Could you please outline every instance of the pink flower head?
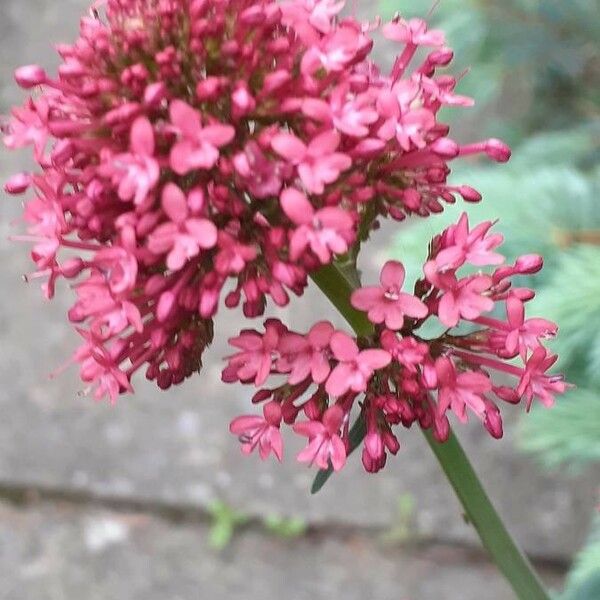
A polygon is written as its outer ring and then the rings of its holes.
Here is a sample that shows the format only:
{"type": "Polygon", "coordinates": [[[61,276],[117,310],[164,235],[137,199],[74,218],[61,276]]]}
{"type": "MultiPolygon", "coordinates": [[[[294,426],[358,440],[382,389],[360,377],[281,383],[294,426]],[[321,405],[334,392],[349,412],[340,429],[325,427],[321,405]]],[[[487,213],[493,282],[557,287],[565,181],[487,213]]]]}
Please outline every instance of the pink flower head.
{"type": "Polygon", "coordinates": [[[549,407],[553,405],[555,395],[564,393],[569,386],[564,380],[563,375],[550,375],[545,373],[557,362],[558,357],[549,353],[545,348],[540,347],[535,349],[527,361],[522,375],[517,388],[518,395],[525,397],[527,410],[530,410],[534,398],[538,398],[544,406],[549,407]]]}
{"type": "Polygon", "coordinates": [[[422,301],[410,294],[401,291],[405,276],[404,266],[398,261],[387,261],[380,274],[380,286],[371,286],[358,289],[351,295],[351,303],[355,308],[366,312],[370,321],[375,324],[385,323],[386,327],[392,330],[402,329],[405,316],[421,319],[427,316],[428,308],[422,301]]]}
{"type": "Polygon", "coordinates": [[[343,441],[339,434],[341,426],[345,416],[343,409],[337,404],[327,409],[323,415],[321,421],[314,420],[296,423],[293,427],[294,432],[309,439],[309,445],[297,455],[298,462],[307,462],[310,466],[314,464],[321,469],[328,469],[330,464],[336,472],[341,470],[346,463],[346,449],[343,441]]]}
{"type": "Polygon", "coordinates": [[[119,198],[124,201],[133,200],[134,204],[139,205],[145,200],[149,193],[156,185],[159,179],[160,171],[159,166],[154,157],[155,141],[153,128],[149,120],[145,117],[138,117],[132,125],[130,135],[130,151],[109,158],[107,162],[100,166],[100,174],[112,178],[113,183],[118,186],[117,191],[119,198]]]}
{"type": "Polygon", "coordinates": [[[177,99],[171,102],[170,109],[170,119],[173,126],[180,136],[180,140],[171,148],[170,159],[170,165],[177,174],[184,175],[195,169],[211,169],[219,159],[219,149],[232,141],[235,135],[235,130],[233,126],[219,123],[202,126],[200,115],[194,108],[185,102],[177,99]]]}
{"type": "Polygon", "coordinates": [[[451,359],[447,357],[441,357],[436,360],[435,365],[438,383],[438,411],[443,415],[449,407],[463,423],[467,420],[466,411],[467,407],[480,417],[485,414],[486,406],[484,394],[492,390],[492,384],[489,378],[481,372],[469,371],[458,373],[451,359]]]}
{"type": "Polygon", "coordinates": [[[292,234],[290,244],[290,258],[295,261],[304,253],[307,246],[311,249],[323,264],[329,263],[333,254],[342,254],[346,253],[355,236],[354,229],[354,223],[350,215],[342,209],[334,207],[325,207],[316,212],[304,194],[294,188],[288,188],[281,193],[280,201],[284,212],[297,227],[292,234]]]}
{"type": "Polygon", "coordinates": [[[263,412],[264,417],[248,415],[237,417],[230,423],[230,431],[239,437],[243,454],[249,454],[257,448],[261,459],[265,460],[272,452],[281,463],[283,455],[283,442],[280,430],[280,426],[282,419],[282,412],[280,404],[276,402],[269,402],[264,405],[263,412]]]}
{"type": "Polygon", "coordinates": [[[278,368],[284,372],[289,372],[288,382],[292,385],[300,383],[310,375],[313,381],[319,384],[324,382],[330,373],[329,354],[329,343],[334,331],[333,325],[327,321],[321,321],[313,325],[306,336],[291,332],[284,334],[280,340],[279,347],[282,357],[278,363],[278,368]]]}
{"type": "Polygon", "coordinates": [[[214,224],[208,219],[191,217],[187,199],[182,190],[176,184],[169,183],[163,188],[162,199],[162,208],[169,221],[158,226],[150,235],[148,241],[148,247],[151,252],[158,255],[168,252],[166,263],[168,268],[174,270],[181,269],[188,260],[198,255],[201,250],[213,248],[217,242],[217,230],[214,224]]]}
{"type": "Polygon", "coordinates": [[[340,135],[335,131],[328,131],[320,134],[311,140],[308,146],[293,134],[283,132],[276,135],[271,142],[274,150],[281,156],[297,167],[298,174],[309,193],[322,194],[326,185],[335,182],[343,171],[351,167],[351,160],[349,156],[335,151],[340,144],[340,135]]]}
{"type": "Polygon", "coordinates": [[[329,342],[334,358],[339,361],[327,379],[325,388],[328,394],[334,397],[340,397],[350,390],[354,392],[364,392],[375,370],[385,368],[391,361],[391,356],[387,351],[379,349],[369,349],[360,351],[354,339],[344,332],[336,331],[329,342]]]}

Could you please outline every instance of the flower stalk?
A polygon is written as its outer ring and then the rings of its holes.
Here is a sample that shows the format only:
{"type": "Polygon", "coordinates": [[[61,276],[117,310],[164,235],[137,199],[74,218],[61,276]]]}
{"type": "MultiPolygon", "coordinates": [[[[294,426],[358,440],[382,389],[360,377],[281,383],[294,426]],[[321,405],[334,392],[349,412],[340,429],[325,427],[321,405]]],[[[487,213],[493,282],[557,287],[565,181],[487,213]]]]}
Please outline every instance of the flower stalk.
{"type": "MultiPolygon", "coordinates": [[[[549,600],[549,596],[530,562],[512,538],[486,492],[467,456],[452,430],[445,443],[438,442],[430,430],[422,430],[428,443],[464,509],[466,518],[475,528],[483,545],[520,600],[549,600]]],[[[330,264],[313,273],[312,279],[350,325],[358,335],[368,335],[373,332],[373,327],[361,312],[355,310],[348,299],[355,288],[351,282],[353,278],[338,268],[336,264],[330,264]]],[[[357,448],[367,433],[362,415],[352,427],[349,436],[350,452],[357,448]]],[[[318,472],[311,490],[313,494],[319,491],[333,472],[332,468],[318,472]]]]}

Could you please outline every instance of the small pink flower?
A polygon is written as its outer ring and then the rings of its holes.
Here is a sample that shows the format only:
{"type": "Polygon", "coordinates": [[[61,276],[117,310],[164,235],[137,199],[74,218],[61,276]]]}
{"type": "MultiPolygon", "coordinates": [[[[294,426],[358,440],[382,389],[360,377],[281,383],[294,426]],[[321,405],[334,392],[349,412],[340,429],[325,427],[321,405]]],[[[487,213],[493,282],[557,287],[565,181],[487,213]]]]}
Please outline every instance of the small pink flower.
{"type": "Polygon", "coordinates": [[[264,417],[248,415],[237,417],[230,423],[230,432],[238,436],[242,445],[241,449],[244,454],[249,454],[257,448],[261,459],[265,460],[272,452],[281,463],[283,456],[283,442],[280,430],[280,426],[282,419],[282,413],[280,404],[276,402],[268,402],[263,409],[264,417]]]}
{"type": "Polygon", "coordinates": [[[458,280],[453,272],[441,274],[437,273],[437,266],[434,261],[428,261],[424,267],[424,271],[428,280],[443,292],[438,304],[437,313],[441,322],[448,327],[455,327],[459,322],[461,317],[467,320],[473,320],[479,317],[482,313],[491,311],[494,307],[494,301],[487,295],[493,283],[492,278],[486,275],[474,275],[458,280]]]}
{"type": "Polygon", "coordinates": [[[384,120],[377,132],[378,137],[386,141],[396,138],[401,148],[408,152],[412,147],[423,148],[427,145],[426,136],[436,123],[434,114],[426,108],[413,105],[420,90],[418,86],[411,82],[400,81],[390,91],[382,92],[378,98],[377,105],[379,113],[384,120]]]}
{"type": "Polygon", "coordinates": [[[39,162],[43,160],[44,151],[49,136],[48,125],[49,105],[47,100],[43,97],[36,100],[29,99],[25,106],[12,108],[11,117],[6,128],[6,133],[3,139],[5,146],[10,149],[22,148],[28,145],[34,145],[34,154],[35,160],[39,162]]]}
{"type": "Polygon", "coordinates": [[[273,358],[277,349],[280,337],[284,329],[280,322],[270,319],[265,322],[265,333],[261,334],[253,330],[244,330],[237,336],[228,340],[231,345],[242,350],[228,358],[228,364],[223,373],[223,380],[227,382],[238,381],[246,382],[253,379],[256,386],[261,386],[267,379],[271,370],[273,358]]]}
{"type": "Polygon", "coordinates": [[[445,37],[443,32],[439,30],[428,30],[426,22],[422,19],[414,18],[407,21],[403,19],[399,18],[383,26],[384,36],[388,39],[406,44],[428,46],[443,46],[445,43],[445,37]]]}
{"type": "Polygon", "coordinates": [[[300,383],[310,375],[313,381],[318,384],[323,383],[327,378],[330,372],[329,355],[329,343],[334,331],[333,325],[327,321],[321,321],[313,325],[306,336],[291,332],[284,334],[280,340],[279,347],[282,357],[278,363],[278,369],[284,372],[289,372],[288,383],[292,385],[300,383]]]}
{"type": "Polygon", "coordinates": [[[502,234],[487,235],[493,223],[489,221],[481,223],[470,231],[467,214],[463,212],[457,224],[450,226],[442,235],[443,249],[435,256],[435,261],[438,271],[442,272],[452,269],[457,269],[465,263],[477,266],[498,265],[504,263],[504,257],[500,254],[492,251],[503,243],[503,238],[502,234]]]}
{"type": "Polygon", "coordinates": [[[166,263],[168,268],[172,270],[180,270],[188,260],[198,255],[201,250],[213,248],[217,242],[217,230],[214,224],[208,219],[191,217],[187,199],[181,189],[173,183],[169,183],[163,188],[162,199],[162,207],[169,221],[158,226],[150,235],[148,241],[148,247],[151,252],[158,255],[168,252],[166,263]]]}
{"type": "Polygon", "coordinates": [[[218,273],[225,276],[242,272],[247,263],[255,259],[257,255],[257,251],[255,247],[250,245],[241,243],[224,231],[219,231],[217,244],[219,250],[214,261],[215,268],[218,273]]]}
{"type": "Polygon", "coordinates": [[[421,319],[427,316],[428,308],[422,301],[410,294],[401,291],[405,276],[404,266],[398,261],[387,261],[380,274],[380,286],[371,286],[358,289],[351,295],[351,303],[358,310],[366,311],[369,319],[374,324],[384,323],[389,329],[396,330],[402,329],[405,316],[421,319]]]}
{"type": "Polygon", "coordinates": [[[281,156],[293,164],[297,166],[298,174],[308,192],[318,194],[323,193],[325,185],[332,183],[337,180],[341,172],[351,167],[351,158],[346,154],[335,152],[340,142],[340,135],[334,130],[322,133],[311,140],[308,146],[293,134],[282,132],[273,137],[271,144],[274,150],[281,156]]]}
{"type": "Polygon", "coordinates": [[[353,98],[349,92],[349,86],[341,86],[332,91],[329,102],[315,98],[306,99],[303,103],[302,110],[304,114],[318,121],[332,126],[344,134],[355,137],[363,137],[369,134],[369,126],[378,120],[378,114],[373,105],[373,96],[365,93],[353,98]]]}
{"type": "Polygon", "coordinates": [[[307,35],[307,28],[311,27],[323,34],[329,33],[332,27],[332,20],[343,8],[345,4],[345,0],[295,0],[280,3],[283,17],[282,22],[288,24],[305,33],[305,37],[313,41],[316,37],[307,35]]]}
{"type": "Polygon", "coordinates": [[[338,404],[326,409],[321,421],[313,420],[294,424],[293,431],[309,439],[309,445],[297,455],[298,462],[307,462],[310,466],[314,464],[321,469],[328,469],[330,464],[336,472],[341,470],[346,463],[346,449],[343,441],[339,434],[341,426],[345,416],[343,409],[338,404]]]}
{"type": "Polygon", "coordinates": [[[389,330],[384,330],[380,337],[382,348],[389,352],[395,360],[407,369],[407,371],[413,373],[417,371],[417,366],[423,365],[429,353],[429,348],[427,344],[423,342],[418,342],[414,337],[410,336],[399,339],[396,333],[389,330]]]}
{"type": "Polygon", "coordinates": [[[333,254],[342,254],[346,253],[355,236],[354,229],[354,221],[347,211],[336,207],[326,207],[316,211],[303,193],[294,188],[288,188],[282,192],[280,199],[283,210],[293,223],[298,226],[292,233],[290,244],[290,259],[299,260],[308,245],[323,264],[329,263],[333,254]]]}
{"type": "Polygon", "coordinates": [[[379,349],[369,349],[360,351],[354,339],[344,332],[336,331],[329,342],[333,355],[339,362],[330,374],[325,387],[327,393],[334,397],[339,397],[351,390],[355,392],[364,392],[375,370],[386,367],[391,361],[391,356],[387,351],[379,349]]]}
{"type": "Polygon", "coordinates": [[[544,406],[549,407],[554,404],[554,396],[565,392],[569,386],[564,380],[563,375],[549,375],[545,372],[550,369],[558,359],[557,355],[552,355],[544,347],[538,347],[533,352],[527,361],[522,375],[517,388],[517,395],[525,397],[527,410],[530,410],[534,398],[538,398],[544,406]]]}
{"type": "Polygon", "coordinates": [[[233,126],[219,123],[202,126],[200,115],[195,109],[185,102],[180,100],[172,100],[170,107],[170,119],[177,132],[181,135],[181,139],[172,147],[170,155],[170,165],[177,174],[184,175],[195,169],[211,169],[219,159],[219,148],[229,144],[235,136],[235,130],[233,126]]]}
{"type": "Polygon", "coordinates": [[[507,323],[500,329],[492,331],[490,339],[493,348],[498,349],[506,359],[520,355],[524,362],[527,357],[528,350],[534,350],[542,345],[539,339],[555,337],[558,328],[554,323],[542,318],[525,319],[525,310],[523,302],[512,294],[506,301],[507,323]]]}
{"type": "Polygon", "coordinates": [[[130,152],[116,155],[100,166],[99,173],[104,176],[111,177],[113,184],[118,186],[117,192],[120,199],[124,201],[133,200],[134,204],[139,205],[145,200],[149,193],[156,185],[159,179],[160,171],[159,165],[153,156],[155,149],[155,141],[153,128],[149,120],[145,117],[138,117],[132,126],[130,134],[130,152]]]}
{"type": "Polygon", "coordinates": [[[468,407],[480,417],[485,414],[486,406],[483,394],[492,390],[492,383],[489,378],[481,372],[469,371],[458,373],[452,361],[447,357],[441,357],[436,360],[435,365],[438,383],[438,412],[443,415],[450,407],[462,423],[467,421],[466,408],[468,407]]]}
{"type": "Polygon", "coordinates": [[[342,72],[364,49],[368,50],[372,42],[361,33],[359,28],[348,23],[327,34],[320,42],[308,48],[302,58],[301,65],[301,72],[305,75],[312,75],[321,68],[328,72],[342,72]]]}

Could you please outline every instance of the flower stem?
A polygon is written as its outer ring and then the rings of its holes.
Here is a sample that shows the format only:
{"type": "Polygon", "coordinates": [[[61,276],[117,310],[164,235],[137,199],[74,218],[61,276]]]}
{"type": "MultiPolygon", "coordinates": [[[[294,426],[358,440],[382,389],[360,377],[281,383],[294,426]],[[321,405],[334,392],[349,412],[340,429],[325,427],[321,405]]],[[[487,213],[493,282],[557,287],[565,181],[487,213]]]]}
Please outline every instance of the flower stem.
{"type": "MultiPolygon", "coordinates": [[[[431,448],[464,508],[466,517],[475,528],[484,546],[499,569],[511,585],[517,597],[521,600],[549,600],[549,597],[527,558],[520,550],[510,535],[486,493],[461,445],[451,430],[448,441],[441,443],[436,441],[430,431],[423,432],[431,448]]],[[[349,273],[346,267],[341,268],[334,263],[320,269],[311,276],[313,280],[347,321],[358,335],[365,336],[373,333],[373,327],[362,312],[355,310],[350,303],[350,295],[359,285],[356,271],[349,273]]],[[[319,490],[331,474],[331,469],[319,472],[312,488],[313,493],[319,490]]],[[[358,421],[353,428],[355,434],[351,449],[356,449],[365,433],[365,429],[358,421]]]]}

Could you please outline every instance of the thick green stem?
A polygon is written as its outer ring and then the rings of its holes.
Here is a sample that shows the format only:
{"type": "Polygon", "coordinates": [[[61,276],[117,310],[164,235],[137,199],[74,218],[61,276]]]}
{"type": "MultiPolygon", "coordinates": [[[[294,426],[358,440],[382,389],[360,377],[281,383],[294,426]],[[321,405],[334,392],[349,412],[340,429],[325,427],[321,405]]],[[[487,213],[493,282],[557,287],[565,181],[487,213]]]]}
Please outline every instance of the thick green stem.
{"type": "MultiPolygon", "coordinates": [[[[494,562],[509,582],[518,598],[522,600],[550,600],[548,595],[528,560],[511,537],[485,491],[456,436],[451,431],[448,441],[441,443],[436,441],[430,431],[424,431],[425,436],[429,444],[464,508],[466,517],[475,527],[484,546],[490,554],[494,562]]],[[[352,327],[358,336],[366,336],[373,333],[373,327],[361,312],[355,310],[350,303],[350,295],[359,285],[356,275],[334,264],[323,267],[311,276],[314,281],[352,327]]],[[[351,432],[351,450],[357,448],[365,434],[364,425],[360,419],[354,425],[351,432]]],[[[317,476],[312,489],[313,493],[319,490],[331,474],[331,470],[323,470],[317,476]]]]}

